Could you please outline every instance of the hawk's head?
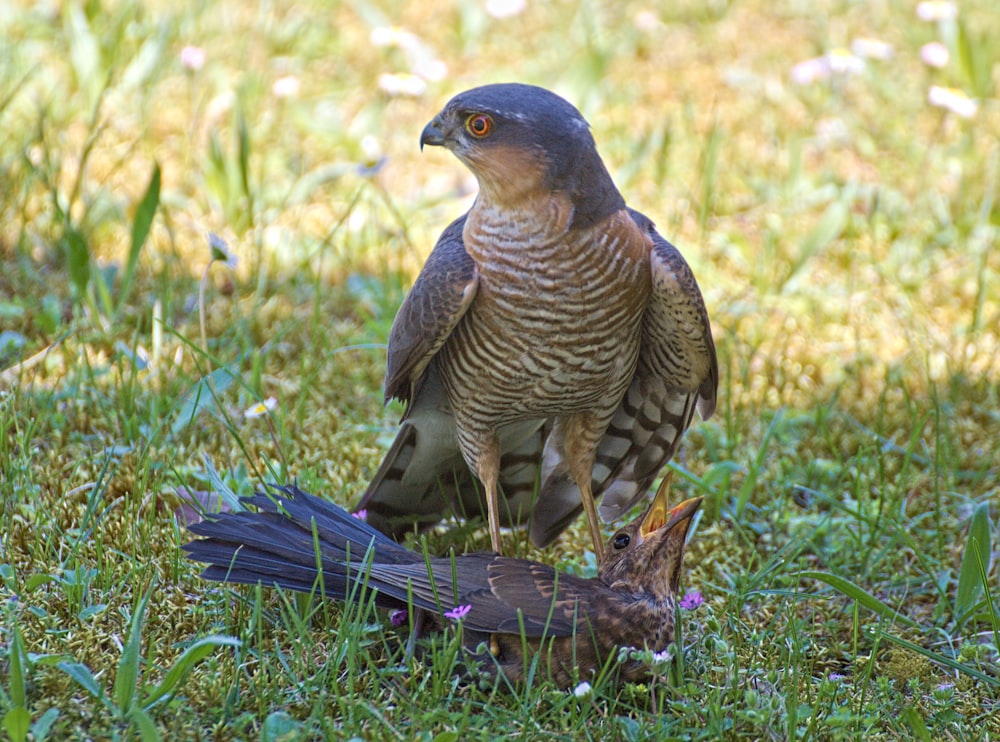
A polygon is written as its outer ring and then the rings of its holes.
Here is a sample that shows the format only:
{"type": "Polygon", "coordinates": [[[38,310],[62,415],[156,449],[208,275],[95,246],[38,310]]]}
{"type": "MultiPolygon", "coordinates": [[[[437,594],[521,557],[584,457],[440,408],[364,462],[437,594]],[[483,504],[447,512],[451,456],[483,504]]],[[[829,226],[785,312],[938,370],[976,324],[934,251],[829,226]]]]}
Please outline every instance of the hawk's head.
{"type": "Polygon", "coordinates": [[[554,192],[564,192],[571,200],[575,211],[574,226],[588,226],[623,207],[624,203],[599,156],[587,122],[574,106],[556,94],[539,87],[514,83],[481,86],[456,95],[424,129],[421,136],[421,145],[444,146],[455,154],[476,176],[482,192],[499,204],[510,204],[554,192]]]}

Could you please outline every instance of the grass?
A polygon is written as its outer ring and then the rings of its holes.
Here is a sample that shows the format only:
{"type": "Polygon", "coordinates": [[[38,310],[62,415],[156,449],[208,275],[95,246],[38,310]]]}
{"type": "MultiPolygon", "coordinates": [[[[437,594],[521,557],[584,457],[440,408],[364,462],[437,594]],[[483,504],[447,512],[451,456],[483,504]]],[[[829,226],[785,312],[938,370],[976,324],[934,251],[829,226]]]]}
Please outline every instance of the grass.
{"type": "MultiPolygon", "coordinates": [[[[1000,490],[1000,337],[998,19],[988,0],[962,3],[956,20],[925,21],[900,4],[675,2],[657,15],[641,4],[548,3],[496,20],[479,5],[357,1],[340,5],[74,3],[0,6],[0,572],[3,583],[0,714],[9,738],[492,738],[499,732],[534,738],[819,738],[996,739],[1000,734],[1000,635],[996,510],[1000,490]],[[417,151],[418,132],[451,93],[508,78],[551,86],[581,106],[622,192],[684,250],[702,284],[716,333],[722,376],[719,412],[687,434],[674,487],[708,496],[689,548],[685,581],[705,594],[706,604],[683,617],[683,662],[648,685],[601,685],[582,698],[541,682],[515,692],[454,678],[455,636],[439,637],[421,661],[404,657],[396,631],[362,597],[345,608],[265,589],[224,589],[202,582],[177,549],[188,538],[174,518],[180,487],[245,494],[264,481],[291,479],[344,505],[356,501],[390,441],[400,409],[381,409],[382,347],[395,310],[437,234],[469,202],[466,174],[447,153],[417,151]],[[796,85],[791,67],[864,38],[884,39],[895,52],[853,73],[796,85]],[[926,102],[930,85],[962,89],[980,105],[968,119],[926,102]],[[431,77],[422,95],[389,95],[379,77],[416,69],[431,77]],[[951,51],[944,69],[922,65],[918,50],[936,40],[951,51]],[[220,234],[240,258],[234,267],[211,257],[208,233],[220,234]],[[371,30],[388,25],[413,33],[377,46],[371,30]],[[200,70],[180,64],[185,45],[206,51],[200,70]],[[277,405],[264,417],[245,418],[244,411],[272,396],[277,405]]],[[[578,571],[593,569],[579,523],[550,552],[518,551],[578,571]]],[[[483,530],[459,529],[430,538],[433,550],[486,548],[483,530]]]]}

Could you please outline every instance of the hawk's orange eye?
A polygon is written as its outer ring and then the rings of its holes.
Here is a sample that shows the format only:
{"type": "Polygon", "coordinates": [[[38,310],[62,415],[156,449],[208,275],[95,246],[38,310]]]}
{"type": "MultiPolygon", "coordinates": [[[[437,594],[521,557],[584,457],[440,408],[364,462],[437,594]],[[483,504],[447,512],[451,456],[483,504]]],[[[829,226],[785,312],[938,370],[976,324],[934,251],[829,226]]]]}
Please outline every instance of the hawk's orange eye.
{"type": "Polygon", "coordinates": [[[474,114],[467,119],[466,124],[466,128],[474,137],[483,138],[487,136],[491,133],[493,126],[493,122],[490,116],[483,114],[474,114]]]}

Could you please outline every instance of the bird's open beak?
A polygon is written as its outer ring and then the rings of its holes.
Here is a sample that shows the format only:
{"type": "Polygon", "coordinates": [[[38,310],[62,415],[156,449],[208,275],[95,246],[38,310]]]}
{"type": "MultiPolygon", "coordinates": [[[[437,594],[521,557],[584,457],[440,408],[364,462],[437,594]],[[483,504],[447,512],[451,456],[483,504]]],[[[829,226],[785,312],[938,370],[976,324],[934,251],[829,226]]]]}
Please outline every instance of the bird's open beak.
{"type": "Polygon", "coordinates": [[[681,523],[690,520],[698,510],[703,500],[701,496],[689,499],[670,509],[668,503],[670,486],[673,472],[669,471],[663,480],[640,526],[640,534],[643,539],[664,527],[669,531],[681,523]]]}
{"type": "Polygon", "coordinates": [[[446,134],[439,117],[435,117],[423,130],[420,139],[420,146],[422,151],[425,145],[438,146],[444,146],[446,139],[446,134]]]}

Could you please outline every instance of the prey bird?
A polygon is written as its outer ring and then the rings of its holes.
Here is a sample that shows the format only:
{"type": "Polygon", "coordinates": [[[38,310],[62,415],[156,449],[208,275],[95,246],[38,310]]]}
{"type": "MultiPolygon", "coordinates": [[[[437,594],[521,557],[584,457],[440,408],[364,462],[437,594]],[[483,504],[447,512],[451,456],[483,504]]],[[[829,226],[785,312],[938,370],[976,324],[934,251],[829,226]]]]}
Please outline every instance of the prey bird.
{"type": "MultiPolygon", "coordinates": [[[[188,527],[202,538],[183,546],[191,559],[209,564],[202,574],[207,579],[237,583],[273,585],[302,592],[320,591],[328,597],[344,600],[357,595],[358,582],[374,593],[374,603],[383,609],[422,609],[437,627],[460,614],[463,644],[472,661],[486,672],[501,671],[511,683],[521,682],[536,654],[542,673],[563,687],[593,677],[609,662],[613,663],[621,646],[661,652],[674,640],[675,610],[687,531],[702,499],[697,497],[668,508],[669,475],[645,514],[611,536],[596,578],[579,578],[534,561],[486,553],[463,554],[451,557],[427,557],[404,547],[341,508],[291,486],[274,487],[271,494],[259,493],[248,500],[258,510],[220,514],[188,527]]],[[[627,659],[611,669],[621,681],[638,681],[647,677],[649,668],[638,659],[627,659]]]]}
{"type": "Polygon", "coordinates": [[[381,531],[398,538],[410,529],[431,527],[451,509],[461,516],[486,513],[493,551],[502,553],[501,526],[530,522],[530,537],[538,547],[550,543],[584,509],[596,555],[600,556],[603,542],[595,501],[601,497],[601,516],[606,522],[619,518],[645,495],[673,453],[697,409],[706,420],[715,409],[719,370],[709,320],[697,282],[680,252],[658,233],[649,217],[627,207],[598,153],[587,122],[573,105],[546,89],[522,84],[493,84],[457,94],[422,132],[420,144],[448,148],[476,177],[480,189],[470,210],[446,227],[394,320],[389,337],[385,397],[408,405],[398,435],[358,506],[381,531]]]}

